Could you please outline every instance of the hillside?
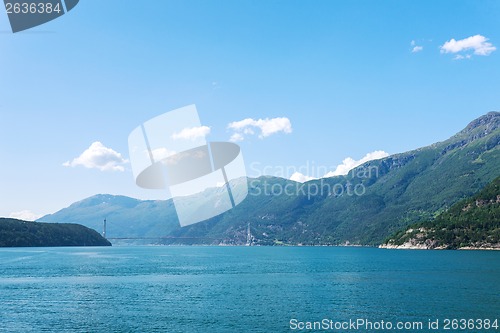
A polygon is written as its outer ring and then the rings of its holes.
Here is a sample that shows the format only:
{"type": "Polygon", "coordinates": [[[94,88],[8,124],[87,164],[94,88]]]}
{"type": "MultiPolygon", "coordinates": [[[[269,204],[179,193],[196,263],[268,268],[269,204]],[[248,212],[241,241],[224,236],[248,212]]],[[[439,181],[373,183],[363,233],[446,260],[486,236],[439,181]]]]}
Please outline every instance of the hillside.
{"type": "Polygon", "coordinates": [[[461,201],[454,205],[447,211],[441,214],[433,221],[414,224],[391,236],[382,247],[389,248],[447,249],[479,248],[500,249],[500,177],[498,177],[477,194],[471,198],[461,201]]]}
{"type": "Polygon", "coordinates": [[[98,233],[94,230],[88,228],[81,225],[71,224],[54,224],[22,221],[16,219],[0,218],[0,247],[43,247],[66,246],[108,246],[112,245],[98,233]]]}
{"type": "Polygon", "coordinates": [[[116,196],[103,194],[99,194],[75,203],[53,214],[42,217],[39,221],[55,223],[66,222],[84,225],[95,230],[103,231],[103,220],[107,219],[107,236],[112,238],[121,237],[145,238],[148,240],[141,242],[140,240],[128,241],[128,242],[137,244],[146,243],[151,243],[150,238],[167,235],[173,230],[179,227],[177,217],[172,200],[159,201],[147,200],[143,201],[123,196],[116,196]]]}
{"type": "MultiPolygon", "coordinates": [[[[422,148],[366,163],[343,176],[315,180],[302,184],[290,180],[274,177],[263,177],[248,180],[250,195],[236,208],[204,222],[183,228],[179,227],[172,201],[141,201],[129,198],[100,195],[86,199],[52,215],[45,216],[40,220],[51,222],[66,221],[83,224],[100,230],[103,218],[108,217],[108,237],[154,237],[169,236],[162,243],[245,244],[248,222],[256,244],[269,245],[282,243],[318,245],[325,244],[347,244],[378,245],[390,235],[413,223],[431,220],[457,202],[476,193],[500,174],[500,112],[491,112],[469,123],[466,128],[447,140],[422,148]],[[364,190],[358,196],[352,193],[355,188],[364,190]],[[270,191],[270,189],[282,189],[282,191],[270,191]],[[292,190],[285,193],[284,188],[292,190]]],[[[215,189],[210,189],[202,195],[184,198],[186,206],[200,207],[200,200],[215,189]]]]}
{"type": "Polygon", "coordinates": [[[236,208],[207,222],[175,230],[173,235],[185,237],[206,236],[241,243],[245,242],[247,222],[251,224],[251,229],[257,244],[275,244],[276,240],[294,244],[355,244],[372,245],[379,244],[389,235],[412,223],[431,219],[458,201],[474,194],[500,174],[500,149],[500,113],[492,112],[471,122],[465,129],[446,141],[412,151],[369,162],[353,170],[346,176],[316,180],[303,184],[297,184],[289,180],[271,177],[263,177],[249,182],[254,191],[264,193],[264,189],[275,186],[297,188],[296,195],[270,195],[250,196],[236,208]],[[315,187],[341,188],[343,192],[338,195],[325,193],[308,196],[306,191],[315,187]],[[347,189],[361,184],[365,189],[364,195],[349,195],[347,189]]]}

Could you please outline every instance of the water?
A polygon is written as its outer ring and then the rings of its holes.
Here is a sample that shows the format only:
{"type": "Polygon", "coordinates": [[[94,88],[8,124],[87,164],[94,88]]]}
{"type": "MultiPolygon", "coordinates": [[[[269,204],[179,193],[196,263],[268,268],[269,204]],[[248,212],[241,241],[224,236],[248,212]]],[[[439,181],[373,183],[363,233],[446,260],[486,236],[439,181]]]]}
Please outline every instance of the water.
{"type": "MultiPolygon", "coordinates": [[[[422,321],[427,325],[429,320],[452,318],[492,319],[500,317],[500,253],[491,251],[401,251],[366,248],[312,247],[113,247],[109,248],[34,248],[0,249],[0,332],[291,332],[290,320],[307,321],[333,320],[344,321],[362,318],[372,321],[422,321]]],[[[366,328],[358,328],[359,332],[367,332],[366,328]]]]}

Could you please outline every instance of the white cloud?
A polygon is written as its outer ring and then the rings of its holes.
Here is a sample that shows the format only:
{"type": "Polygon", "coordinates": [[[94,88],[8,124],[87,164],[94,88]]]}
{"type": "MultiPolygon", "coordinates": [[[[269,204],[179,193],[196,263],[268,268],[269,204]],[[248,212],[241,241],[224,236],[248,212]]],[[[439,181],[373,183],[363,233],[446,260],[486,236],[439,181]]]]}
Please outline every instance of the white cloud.
{"type": "Polygon", "coordinates": [[[470,59],[471,59],[472,56],[469,54],[468,54],[464,56],[459,54],[457,55],[452,59],[455,60],[470,59]]]}
{"type": "MultiPolygon", "coordinates": [[[[389,154],[382,150],[378,150],[367,154],[359,160],[355,160],[350,157],[345,158],[342,162],[342,164],[336,166],[335,170],[327,173],[319,178],[325,178],[343,175],[347,175],[349,171],[369,161],[383,158],[389,156],[389,154]]],[[[318,178],[305,175],[299,172],[294,172],[290,178],[291,180],[303,183],[318,178]]]]}
{"type": "Polygon", "coordinates": [[[417,53],[423,51],[423,46],[417,45],[416,41],[414,40],[412,40],[410,44],[411,48],[411,52],[413,53],[417,53]]]}
{"type": "Polygon", "coordinates": [[[210,127],[205,126],[201,126],[199,127],[185,128],[181,131],[172,135],[172,138],[175,140],[182,139],[187,140],[191,140],[193,141],[201,137],[204,137],[209,134],[211,130],[210,127]]]}
{"type": "Polygon", "coordinates": [[[168,157],[176,154],[178,152],[171,150],[166,149],[168,148],[159,148],[151,151],[153,158],[155,161],[159,161],[164,159],[168,157]]]}
{"type": "Polygon", "coordinates": [[[9,216],[9,218],[20,219],[20,220],[29,221],[34,221],[43,216],[44,215],[34,213],[34,212],[28,210],[25,210],[17,212],[12,212],[9,216]]]}
{"type": "Polygon", "coordinates": [[[231,138],[234,140],[240,141],[244,139],[244,135],[251,135],[255,134],[254,128],[260,130],[259,138],[264,138],[276,133],[282,132],[288,134],[292,132],[292,127],[291,123],[289,119],[285,117],[259,119],[257,120],[251,118],[247,118],[243,120],[234,122],[228,124],[228,128],[234,130],[236,133],[231,138]]]}
{"type": "Polygon", "coordinates": [[[299,172],[294,172],[290,178],[290,180],[302,183],[315,179],[317,179],[313,177],[307,176],[299,172]]]}
{"type": "MultiPolygon", "coordinates": [[[[473,51],[473,55],[487,56],[497,49],[492,43],[488,42],[489,39],[481,35],[476,35],[464,39],[458,40],[452,39],[444,43],[441,47],[441,53],[457,53],[469,51],[473,51]]],[[[456,57],[453,59],[464,59],[464,56],[460,57],[456,57]]],[[[468,55],[470,59],[470,54],[468,54],[468,55]]]]}
{"type": "Polygon", "coordinates": [[[423,46],[414,46],[412,50],[412,53],[417,53],[422,51],[423,50],[423,46]]]}
{"type": "Polygon", "coordinates": [[[98,169],[102,171],[124,171],[124,164],[129,162],[119,153],[110,148],[105,147],[100,141],[96,141],[86,150],[78,157],[70,161],[63,163],[63,166],[70,167],[83,166],[87,168],[93,168],[98,169]]]}
{"type": "Polygon", "coordinates": [[[243,135],[238,133],[234,133],[230,138],[229,141],[233,142],[237,142],[245,140],[244,139],[243,135]]]}
{"type": "Polygon", "coordinates": [[[384,151],[379,150],[367,154],[359,160],[355,160],[350,157],[345,158],[342,163],[343,164],[338,165],[334,171],[329,172],[322,177],[324,178],[336,176],[343,175],[347,175],[349,171],[358,166],[364,163],[369,161],[384,158],[390,155],[384,151]]]}

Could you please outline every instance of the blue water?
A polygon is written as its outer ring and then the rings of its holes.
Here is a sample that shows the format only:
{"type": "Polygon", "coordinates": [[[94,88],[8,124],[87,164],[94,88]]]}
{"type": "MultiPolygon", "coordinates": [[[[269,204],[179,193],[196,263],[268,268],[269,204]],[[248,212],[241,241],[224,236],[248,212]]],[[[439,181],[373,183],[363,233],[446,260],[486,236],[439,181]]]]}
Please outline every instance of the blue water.
{"type": "Polygon", "coordinates": [[[450,318],[500,318],[500,253],[492,251],[403,251],[366,248],[314,247],[111,247],[107,248],[36,248],[0,249],[0,332],[292,332],[290,320],[319,321],[325,318],[338,321],[362,318],[373,321],[423,321],[450,318]]]}

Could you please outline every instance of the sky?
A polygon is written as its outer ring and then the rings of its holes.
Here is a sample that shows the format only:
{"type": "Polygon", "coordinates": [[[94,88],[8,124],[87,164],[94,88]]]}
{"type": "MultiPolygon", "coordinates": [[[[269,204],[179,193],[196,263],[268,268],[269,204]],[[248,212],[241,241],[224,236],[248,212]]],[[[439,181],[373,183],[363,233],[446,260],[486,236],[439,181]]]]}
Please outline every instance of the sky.
{"type": "Polygon", "coordinates": [[[447,139],[477,117],[500,108],[500,1],[338,1],[272,0],[154,1],[82,0],[72,11],[55,20],[29,30],[12,34],[5,10],[0,13],[0,216],[34,218],[54,212],[82,199],[100,193],[124,195],[142,199],[168,199],[169,193],[163,190],[144,190],[136,186],[129,159],[128,136],[139,125],[171,110],[195,104],[202,126],[177,135],[203,135],[207,141],[232,141],[240,144],[248,175],[272,174],[301,181],[344,173],[352,166],[367,160],[414,149],[447,139]]]}

